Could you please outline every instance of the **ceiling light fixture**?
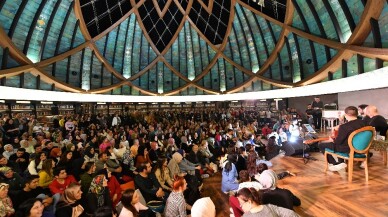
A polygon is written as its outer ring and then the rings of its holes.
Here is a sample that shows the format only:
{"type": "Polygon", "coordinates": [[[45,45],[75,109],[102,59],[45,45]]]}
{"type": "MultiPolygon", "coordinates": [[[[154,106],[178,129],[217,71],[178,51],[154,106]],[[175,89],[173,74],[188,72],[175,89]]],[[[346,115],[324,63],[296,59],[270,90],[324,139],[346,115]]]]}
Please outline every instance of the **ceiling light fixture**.
{"type": "Polygon", "coordinates": [[[21,104],[29,104],[32,102],[28,101],[16,101],[16,103],[21,104]]]}

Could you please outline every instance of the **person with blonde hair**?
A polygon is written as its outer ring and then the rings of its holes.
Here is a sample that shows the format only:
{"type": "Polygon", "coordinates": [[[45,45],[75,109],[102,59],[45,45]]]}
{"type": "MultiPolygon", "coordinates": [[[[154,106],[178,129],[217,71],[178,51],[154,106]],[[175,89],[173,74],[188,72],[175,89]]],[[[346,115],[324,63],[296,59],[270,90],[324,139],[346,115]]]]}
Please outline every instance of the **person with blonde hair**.
{"type": "Polygon", "coordinates": [[[85,216],[84,212],[84,208],[81,206],[80,202],[82,194],[81,187],[78,183],[71,183],[65,190],[60,199],[57,205],[55,216],[58,217],[74,217],[85,216]]]}

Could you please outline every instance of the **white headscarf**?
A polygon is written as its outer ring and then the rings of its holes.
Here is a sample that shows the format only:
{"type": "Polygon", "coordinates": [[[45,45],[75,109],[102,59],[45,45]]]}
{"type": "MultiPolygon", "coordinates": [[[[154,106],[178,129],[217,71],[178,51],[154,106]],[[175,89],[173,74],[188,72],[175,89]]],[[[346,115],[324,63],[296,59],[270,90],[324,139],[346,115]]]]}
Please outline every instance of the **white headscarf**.
{"type": "Polygon", "coordinates": [[[276,188],[277,184],[277,179],[278,181],[277,175],[273,170],[269,169],[267,170],[266,170],[261,173],[258,181],[261,183],[264,189],[269,189],[274,190],[276,188]]]}
{"type": "Polygon", "coordinates": [[[191,217],[215,217],[216,215],[215,205],[214,204],[210,197],[205,197],[197,200],[193,205],[191,211],[191,217]]]}

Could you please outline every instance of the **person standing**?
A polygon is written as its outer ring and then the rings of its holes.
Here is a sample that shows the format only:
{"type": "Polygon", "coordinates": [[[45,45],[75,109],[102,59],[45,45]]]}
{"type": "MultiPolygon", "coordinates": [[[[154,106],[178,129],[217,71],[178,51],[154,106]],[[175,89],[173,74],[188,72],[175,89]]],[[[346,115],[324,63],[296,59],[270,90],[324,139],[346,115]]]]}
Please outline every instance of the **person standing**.
{"type": "Polygon", "coordinates": [[[319,99],[321,98],[317,96],[313,98],[315,99],[314,100],[311,105],[314,110],[313,115],[313,119],[315,127],[315,129],[319,130],[321,128],[322,114],[323,106],[323,102],[319,99]]]}

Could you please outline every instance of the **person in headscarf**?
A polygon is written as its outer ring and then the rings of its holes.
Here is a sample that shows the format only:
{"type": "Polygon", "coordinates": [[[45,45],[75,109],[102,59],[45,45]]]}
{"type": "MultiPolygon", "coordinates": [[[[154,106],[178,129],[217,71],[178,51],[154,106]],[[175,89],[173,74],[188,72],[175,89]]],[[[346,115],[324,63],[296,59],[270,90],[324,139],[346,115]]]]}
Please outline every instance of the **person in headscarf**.
{"type": "Polygon", "coordinates": [[[10,167],[4,166],[5,167],[0,167],[0,181],[2,178],[2,182],[7,184],[9,185],[8,192],[9,190],[8,194],[12,197],[14,195],[23,188],[24,182],[23,178],[17,173],[13,171],[14,170],[10,167]]]}
{"type": "Polygon", "coordinates": [[[7,157],[5,158],[9,159],[9,157],[15,153],[16,153],[16,152],[11,144],[6,144],[4,147],[4,152],[2,153],[4,157],[7,157]]]}
{"type": "Polygon", "coordinates": [[[203,197],[205,198],[198,199],[193,205],[191,211],[191,217],[215,217],[216,215],[216,211],[215,206],[213,202],[210,198],[211,197],[203,197]]]}
{"type": "Polygon", "coordinates": [[[90,146],[89,146],[85,149],[84,154],[84,164],[86,164],[88,162],[97,162],[98,160],[98,155],[95,151],[94,147],[90,146]]]}
{"type": "Polygon", "coordinates": [[[0,183],[0,217],[7,217],[12,216],[15,212],[14,208],[13,207],[12,202],[9,196],[8,195],[8,191],[9,185],[5,183],[0,183]]]}
{"type": "Polygon", "coordinates": [[[105,175],[96,175],[98,176],[94,177],[92,181],[88,192],[86,196],[86,201],[87,201],[84,207],[87,214],[93,215],[95,210],[100,207],[107,206],[111,207],[112,206],[112,202],[110,198],[108,186],[108,181],[105,177],[105,175]]]}
{"type": "Polygon", "coordinates": [[[258,180],[261,184],[262,185],[264,190],[263,191],[262,203],[265,204],[271,204],[286,208],[292,210],[293,210],[293,206],[300,206],[301,202],[299,198],[293,194],[290,190],[286,189],[282,189],[277,187],[278,176],[277,175],[273,170],[269,169],[262,172],[258,180]]]}
{"type": "Polygon", "coordinates": [[[77,183],[71,183],[65,190],[60,199],[57,205],[55,216],[56,214],[56,217],[79,217],[86,216],[85,211],[84,213],[84,208],[81,206],[80,201],[82,195],[81,186],[77,183]]]}

